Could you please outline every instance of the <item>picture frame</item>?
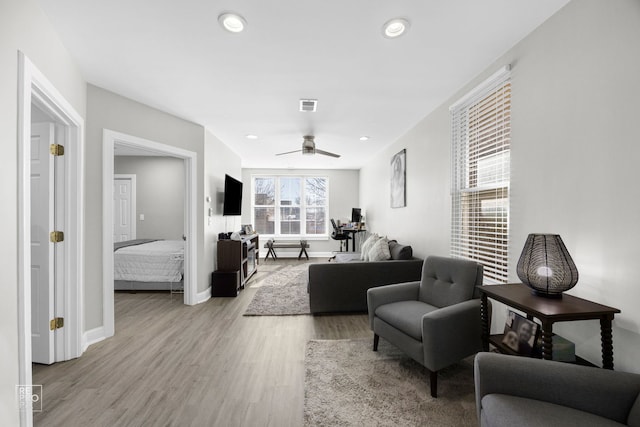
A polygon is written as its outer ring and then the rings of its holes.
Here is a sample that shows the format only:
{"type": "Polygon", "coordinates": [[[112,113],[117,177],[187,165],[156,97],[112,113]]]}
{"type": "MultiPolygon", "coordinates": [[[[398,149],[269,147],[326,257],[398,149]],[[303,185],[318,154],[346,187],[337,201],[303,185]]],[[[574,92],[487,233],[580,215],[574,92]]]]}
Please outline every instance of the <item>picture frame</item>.
{"type": "Polygon", "coordinates": [[[540,333],[540,325],[511,310],[508,310],[507,317],[505,324],[504,335],[501,343],[517,354],[527,356],[531,356],[533,352],[540,333]]]}
{"type": "Polygon", "coordinates": [[[402,149],[391,158],[390,169],[390,204],[391,208],[395,208],[406,207],[406,149],[402,149]]]}
{"type": "Polygon", "coordinates": [[[251,224],[244,224],[246,225],[242,225],[242,231],[243,231],[245,235],[250,235],[255,233],[251,224]]]}

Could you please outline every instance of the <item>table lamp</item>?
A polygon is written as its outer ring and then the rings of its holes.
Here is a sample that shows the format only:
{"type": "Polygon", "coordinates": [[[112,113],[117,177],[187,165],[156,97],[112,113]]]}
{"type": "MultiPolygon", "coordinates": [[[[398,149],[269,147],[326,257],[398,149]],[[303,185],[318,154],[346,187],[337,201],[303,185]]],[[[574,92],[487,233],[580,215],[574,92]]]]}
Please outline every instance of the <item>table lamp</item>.
{"type": "Polygon", "coordinates": [[[563,292],[573,288],[578,280],[578,271],[560,236],[555,234],[529,234],[517,265],[517,274],[521,281],[532,289],[535,295],[551,298],[561,298],[563,292]]]}

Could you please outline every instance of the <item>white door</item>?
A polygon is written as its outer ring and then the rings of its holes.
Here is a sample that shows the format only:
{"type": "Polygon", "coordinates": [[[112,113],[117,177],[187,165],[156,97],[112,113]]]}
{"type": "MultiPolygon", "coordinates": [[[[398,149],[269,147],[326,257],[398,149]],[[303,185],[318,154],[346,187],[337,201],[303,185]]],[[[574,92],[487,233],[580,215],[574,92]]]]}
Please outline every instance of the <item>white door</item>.
{"type": "Polygon", "coordinates": [[[54,342],[55,332],[50,329],[50,321],[54,316],[54,297],[55,263],[54,244],[50,242],[49,235],[50,231],[54,230],[54,217],[53,213],[54,205],[54,158],[49,151],[50,144],[54,142],[55,129],[53,124],[49,123],[32,125],[31,146],[31,291],[32,361],[37,363],[50,364],[55,361],[54,342]]]}
{"type": "Polygon", "coordinates": [[[126,177],[116,177],[114,180],[114,191],[113,216],[114,242],[118,242],[135,239],[136,235],[135,218],[136,214],[135,209],[135,176],[128,176],[126,177]]]}

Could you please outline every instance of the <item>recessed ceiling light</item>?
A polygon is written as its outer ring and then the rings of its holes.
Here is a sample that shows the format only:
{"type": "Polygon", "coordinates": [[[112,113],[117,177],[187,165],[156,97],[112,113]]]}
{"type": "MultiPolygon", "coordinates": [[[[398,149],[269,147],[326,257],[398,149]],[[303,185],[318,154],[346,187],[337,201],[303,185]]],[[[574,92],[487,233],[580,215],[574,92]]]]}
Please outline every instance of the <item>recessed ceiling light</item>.
{"type": "Polygon", "coordinates": [[[247,24],[246,20],[238,14],[230,12],[225,12],[218,17],[218,20],[221,26],[226,30],[233,33],[238,33],[243,31],[247,24]]]}
{"type": "Polygon", "coordinates": [[[382,31],[384,36],[388,38],[395,38],[400,36],[406,32],[409,29],[410,25],[409,21],[403,18],[397,18],[387,21],[383,26],[382,31]]]}
{"type": "Polygon", "coordinates": [[[247,133],[246,138],[252,140],[257,140],[258,138],[258,136],[253,134],[248,134],[247,133]]]}
{"type": "Polygon", "coordinates": [[[361,141],[366,141],[370,139],[368,136],[362,136],[358,139],[361,141]]]}

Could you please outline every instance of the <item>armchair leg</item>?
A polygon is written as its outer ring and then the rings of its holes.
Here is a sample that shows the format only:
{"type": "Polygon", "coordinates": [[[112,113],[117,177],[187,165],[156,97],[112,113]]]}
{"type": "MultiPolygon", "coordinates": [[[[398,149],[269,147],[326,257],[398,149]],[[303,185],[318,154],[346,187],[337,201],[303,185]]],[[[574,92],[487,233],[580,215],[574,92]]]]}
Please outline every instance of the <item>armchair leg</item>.
{"type": "Polygon", "coordinates": [[[428,371],[430,372],[430,387],[431,395],[433,398],[437,398],[437,372],[428,371]]]}
{"type": "Polygon", "coordinates": [[[373,351],[377,351],[378,349],[379,340],[379,336],[376,334],[374,334],[373,351]]]}

